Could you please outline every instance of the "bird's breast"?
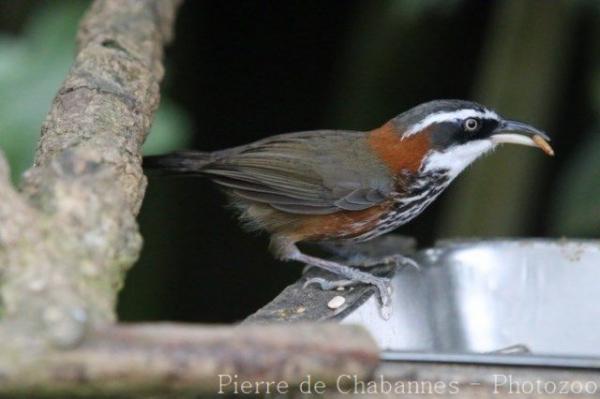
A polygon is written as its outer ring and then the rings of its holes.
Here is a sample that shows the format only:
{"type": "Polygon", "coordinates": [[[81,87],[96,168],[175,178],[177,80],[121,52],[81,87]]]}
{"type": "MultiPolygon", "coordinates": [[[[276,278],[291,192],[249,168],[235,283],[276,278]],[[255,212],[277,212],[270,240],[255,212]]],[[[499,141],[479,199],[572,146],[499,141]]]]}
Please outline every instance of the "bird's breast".
{"type": "Polygon", "coordinates": [[[396,192],[392,195],[392,204],[385,212],[381,214],[376,223],[373,224],[371,229],[353,237],[352,240],[358,242],[368,240],[389,232],[410,221],[423,212],[447,187],[451,181],[451,177],[447,170],[437,170],[429,173],[417,176],[408,176],[403,180],[401,189],[396,192]]]}

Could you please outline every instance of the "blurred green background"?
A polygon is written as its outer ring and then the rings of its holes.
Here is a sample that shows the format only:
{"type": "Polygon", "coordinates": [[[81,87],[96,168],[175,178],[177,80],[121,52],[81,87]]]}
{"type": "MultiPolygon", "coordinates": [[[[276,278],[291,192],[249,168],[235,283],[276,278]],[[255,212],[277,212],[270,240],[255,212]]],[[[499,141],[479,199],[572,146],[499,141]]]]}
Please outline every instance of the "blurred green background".
{"type": "MultiPolygon", "coordinates": [[[[520,119],[546,130],[552,137],[557,156],[553,160],[530,148],[504,147],[467,170],[438,202],[399,233],[413,235],[425,246],[442,237],[495,236],[594,237],[600,236],[600,2],[596,0],[507,0],[503,1],[461,0],[299,1],[272,2],[237,0],[188,0],[181,9],[175,42],[167,52],[167,72],[162,103],[144,151],[158,153],[184,148],[212,150],[244,143],[278,133],[321,128],[370,129],[414,105],[437,98],[463,98],[482,102],[512,119],[520,119]]],[[[140,261],[131,272],[121,298],[120,313],[124,320],[170,319],[217,322],[238,320],[257,309],[299,276],[299,266],[273,261],[267,251],[267,237],[244,234],[225,208],[222,194],[207,181],[188,179],[151,179],[140,222],[146,245],[140,261]]],[[[82,0],[3,0],[0,5],[0,144],[13,169],[14,181],[30,165],[43,118],[72,61],[77,23],[89,2],[82,0]]]]}

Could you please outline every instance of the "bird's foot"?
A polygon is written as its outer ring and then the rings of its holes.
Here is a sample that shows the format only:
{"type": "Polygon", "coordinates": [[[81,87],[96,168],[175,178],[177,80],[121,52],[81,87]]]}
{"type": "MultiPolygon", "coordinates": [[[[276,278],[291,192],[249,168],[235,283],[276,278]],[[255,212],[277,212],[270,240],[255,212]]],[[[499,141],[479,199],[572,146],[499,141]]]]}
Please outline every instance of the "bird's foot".
{"type": "Polygon", "coordinates": [[[386,321],[391,317],[392,307],[391,305],[392,301],[392,289],[390,279],[382,277],[377,277],[370,274],[348,268],[354,272],[352,273],[345,273],[345,277],[349,277],[347,279],[335,280],[329,280],[319,277],[310,278],[304,283],[303,288],[305,288],[313,284],[317,285],[323,290],[334,290],[360,284],[366,284],[374,286],[377,291],[377,295],[381,306],[380,309],[382,316],[386,321]]]}
{"type": "Polygon", "coordinates": [[[416,270],[420,270],[420,266],[416,261],[409,257],[399,254],[395,254],[380,258],[360,257],[355,257],[344,263],[350,266],[366,268],[370,268],[381,265],[393,266],[398,267],[405,266],[409,266],[415,268],[416,270]]]}
{"type": "MultiPolygon", "coordinates": [[[[359,255],[353,257],[343,262],[348,266],[364,268],[373,268],[379,266],[391,266],[399,268],[404,266],[408,266],[420,271],[420,265],[410,257],[399,254],[395,254],[379,258],[373,257],[366,257],[359,255]]],[[[304,274],[316,265],[306,264],[302,272],[304,274]]]]}
{"type": "Polygon", "coordinates": [[[343,282],[338,283],[320,278],[314,279],[310,279],[303,285],[306,287],[312,284],[317,284],[323,289],[335,289],[359,283],[375,286],[379,300],[381,304],[381,313],[383,318],[387,320],[391,315],[392,290],[389,278],[379,277],[374,275],[354,268],[341,263],[331,261],[305,254],[298,249],[294,242],[278,239],[280,240],[272,239],[272,244],[283,259],[296,261],[315,266],[341,277],[343,282]]]}

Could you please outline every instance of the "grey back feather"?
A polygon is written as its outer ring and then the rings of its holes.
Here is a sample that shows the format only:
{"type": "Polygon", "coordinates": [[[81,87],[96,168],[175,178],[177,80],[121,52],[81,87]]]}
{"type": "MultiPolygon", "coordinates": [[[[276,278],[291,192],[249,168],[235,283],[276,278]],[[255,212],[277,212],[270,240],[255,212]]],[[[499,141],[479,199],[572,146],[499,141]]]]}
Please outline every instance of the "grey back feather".
{"type": "Polygon", "coordinates": [[[320,215],[333,213],[345,210],[356,211],[366,209],[385,201],[393,191],[394,181],[388,169],[368,147],[367,133],[329,130],[321,130],[274,136],[248,145],[213,153],[213,161],[202,169],[202,173],[212,176],[215,182],[225,187],[239,200],[269,205],[278,210],[294,214],[320,215]]]}

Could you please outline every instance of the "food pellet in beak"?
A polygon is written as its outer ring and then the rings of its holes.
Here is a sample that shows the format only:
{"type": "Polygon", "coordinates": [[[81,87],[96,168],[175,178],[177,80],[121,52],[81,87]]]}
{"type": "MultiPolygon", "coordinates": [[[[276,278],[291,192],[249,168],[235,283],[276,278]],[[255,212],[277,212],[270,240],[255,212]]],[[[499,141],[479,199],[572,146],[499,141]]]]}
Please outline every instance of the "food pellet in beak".
{"type": "Polygon", "coordinates": [[[543,137],[539,135],[535,135],[532,139],[539,148],[543,150],[546,154],[550,156],[554,156],[555,155],[554,151],[550,145],[543,137]]]}

